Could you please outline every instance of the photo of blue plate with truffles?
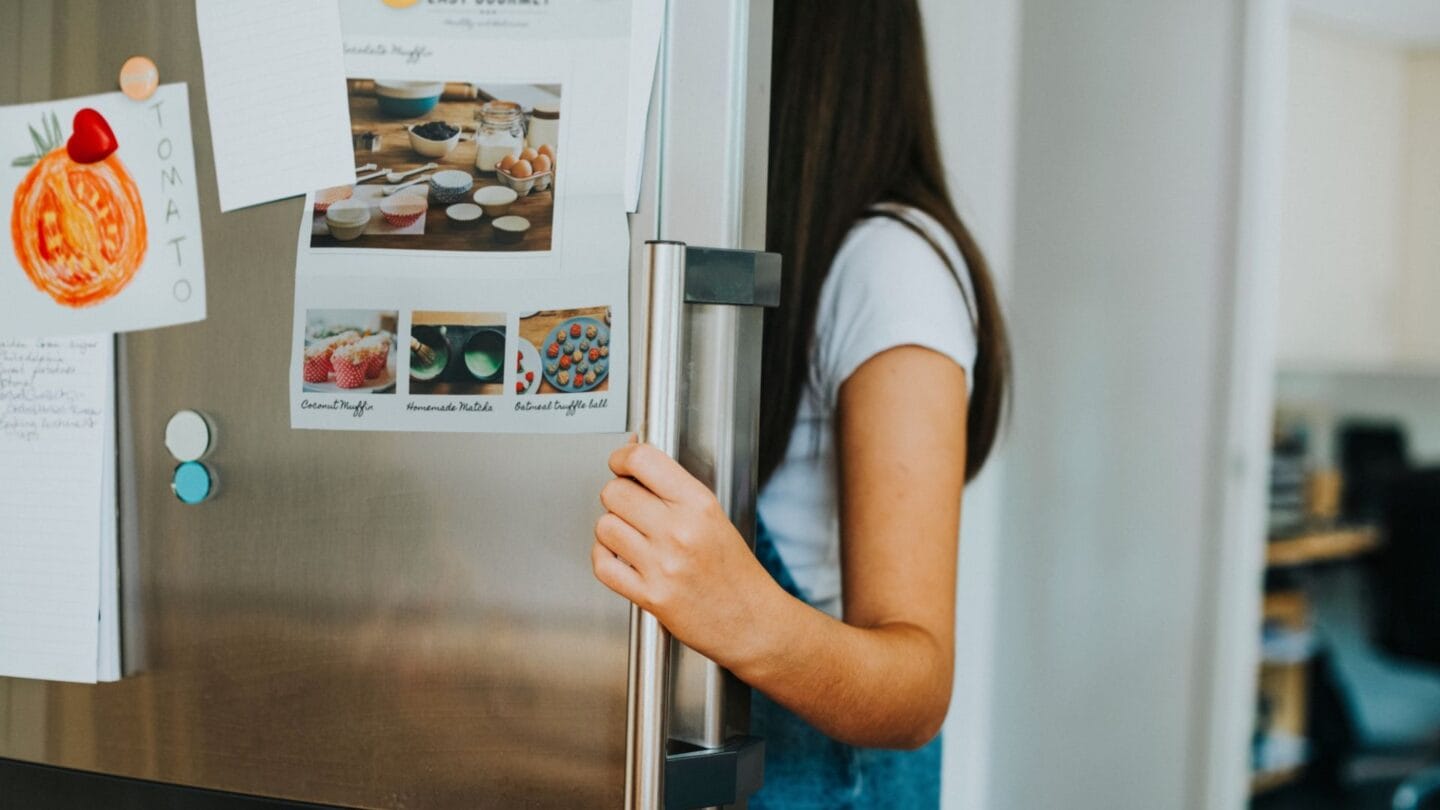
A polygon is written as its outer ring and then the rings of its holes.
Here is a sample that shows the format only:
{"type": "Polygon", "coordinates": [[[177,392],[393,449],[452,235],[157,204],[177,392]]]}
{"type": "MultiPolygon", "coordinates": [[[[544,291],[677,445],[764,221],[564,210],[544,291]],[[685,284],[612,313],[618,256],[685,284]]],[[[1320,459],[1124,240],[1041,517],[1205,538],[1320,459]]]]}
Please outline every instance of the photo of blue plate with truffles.
{"type": "Polygon", "coordinates": [[[610,312],[608,306],[578,309],[543,311],[520,320],[519,329],[522,338],[537,347],[543,380],[534,393],[541,394],[579,393],[608,390],[611,345],[610,312]]]}

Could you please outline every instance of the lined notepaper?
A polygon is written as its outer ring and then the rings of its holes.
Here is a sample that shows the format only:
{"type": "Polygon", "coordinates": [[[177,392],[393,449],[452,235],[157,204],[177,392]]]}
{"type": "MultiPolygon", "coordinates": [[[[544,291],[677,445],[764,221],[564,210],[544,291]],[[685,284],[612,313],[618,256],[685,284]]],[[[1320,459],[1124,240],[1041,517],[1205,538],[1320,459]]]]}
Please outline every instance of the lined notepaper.
{"type": "Polygon", "coordinates": [[[327,187],[352,184],[355,179],[344,68],[338,0],[195,0],[207,101],[221,209],[227,211],[327,187]]]}
{"type": "Polygon", "coordinates": [[[115,556],[101,544],[114,541],[114,502],[105,503],[107,441],[113,443],[113,339],[107,336],[42,340],[0,340],[0,675],[41,679],[94,682],[102,671],[118,676],[118,648],[107,654],[108,666],[101,666],[102,575],[115,576],[114,569],[102,570],[102,558],[115,556]]]}

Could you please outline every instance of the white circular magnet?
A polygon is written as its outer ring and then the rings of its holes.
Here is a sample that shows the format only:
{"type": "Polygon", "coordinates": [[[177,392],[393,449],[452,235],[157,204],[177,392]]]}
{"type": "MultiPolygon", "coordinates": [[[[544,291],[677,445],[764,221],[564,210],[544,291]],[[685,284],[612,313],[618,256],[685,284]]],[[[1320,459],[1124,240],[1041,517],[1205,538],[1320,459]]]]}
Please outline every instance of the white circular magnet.
{"type": "Polygon", "coordinates": [[[212,431],[208,419],[199,412],[187,409],[176,412],[170,419],[165,429],[165,446],[178,462],[186,462],[199,460],[210,450],[212,439],[212,431]]]}

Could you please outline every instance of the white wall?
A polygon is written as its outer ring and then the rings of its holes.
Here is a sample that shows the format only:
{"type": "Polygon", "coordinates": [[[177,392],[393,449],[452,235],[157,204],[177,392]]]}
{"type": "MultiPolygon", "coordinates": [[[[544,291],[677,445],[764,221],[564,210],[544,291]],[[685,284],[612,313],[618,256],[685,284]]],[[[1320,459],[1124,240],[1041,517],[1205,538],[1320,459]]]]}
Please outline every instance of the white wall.
{"type": "Polygon", "coordinates": [[[1440,374],[1440,259],[1440,51],[1411,52],[1408,58],[1406,169],[1407,181],[1403,281],[1406,290],[1400,314],[1402,333],[1401,353],[1414,365],[1429,367],[1440,374]]]}
{"type": "MultiPolygon", "coordinates": [[[[921,0],[937,119],[949,185],[964,218],[985,251],[998,283],[1004,288],[1012,261],[1014,180],[1015,122],[1017,95],[1020,0],[921,0]]],[[[1004,540],[1001,522],[1004,443],[979,478],[966,490],[957,599],[957,631],[955,689],[944,731],[943,807],[947,810],[988,810],[992,805],[988,798],[992,742],[991,707],[994,678],[994,634],[999,546],[1004,540]]]]}
{"type": "Polygon", "coordinates": [[[1400,43],[1432,43],[1440,39],[1440,5],[1432,0],[1288,0],[1289,4],[1299,13],[1313,20],[1347,28],[1372,37],[1383,38],[1400,43]]]}
{"type": "Polygon", "coordinates": [[[1111,810],[1200,807],[1209,717],[1206,682],[1214,581],[1211,549],[1219,495],[1229,318],[1242,4],[1162,0],[1026,0],[1023,12],[1012,313],[1017,363],[1017,400],[1005,480],[1004,538],[1000,544],[992,809],[1111,810]]]}
{"type": "Polygon", "coordinates": [[[1298,21],[1290,36],[1286,174],[1283,213],[1279,352],[1282,365],[1302,367],[1359,367],[1391,364],[1401,351],[1403,336],[1401,312],[1406,202],[1407,56],[1402,49],[1379,40],[1370,40],[1298,21]]]}

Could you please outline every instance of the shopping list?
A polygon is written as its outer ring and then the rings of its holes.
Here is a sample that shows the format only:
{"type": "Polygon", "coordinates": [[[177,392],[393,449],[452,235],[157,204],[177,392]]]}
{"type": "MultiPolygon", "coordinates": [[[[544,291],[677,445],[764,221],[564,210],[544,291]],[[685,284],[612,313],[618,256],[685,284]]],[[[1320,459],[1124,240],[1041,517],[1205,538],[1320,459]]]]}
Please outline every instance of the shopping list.
{"type": "Polygon", "coordinates": [[[163,84],[148,100],[135,101],[118,92],[36,103],[0,107],[0,219],[9,223],[8,245],[0,246],[0,336],[35,337],[126,331],[197,321],[205,317],[204,265],[192,139],[186,84],[163,84]]]}
{"type": "Polygon", "coordinates": [[[228,211],[303,193],[311,189],[345,183],[351,175],[349,126],[346,107],[338,0],[195,0],[221,211],[228,211]]]}
{"type": "Polygon", "coordinates": [[[625,426],[628,364],[629,238],[625,200],[631,57],[630,0],[544,4],[415,4],[401,10],[377,3],[343,7],[348,102],[356,173],[346,184],[312,190],[299,226],[291,374],[292,426],[299,428],[492,432],[619,432],[625,426]]]}
{"type": "Polygon", "coordinates": [[[113,487],[106,503],[106,447],[113,447],[113,339],[108,336],[43,339],[0,339],[0,675],[94,683],[100,674],[118,678],[118,644],[106,644],[108,661],[101,661],[101,624],[114,628],[114,603],[102,599],[102,590],[114,596],[114,550],[104,548],[101,542],[115,542],[113,487]]]}

